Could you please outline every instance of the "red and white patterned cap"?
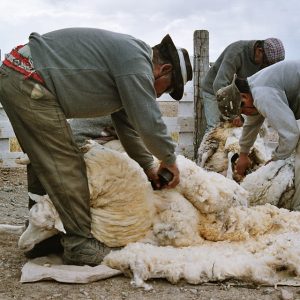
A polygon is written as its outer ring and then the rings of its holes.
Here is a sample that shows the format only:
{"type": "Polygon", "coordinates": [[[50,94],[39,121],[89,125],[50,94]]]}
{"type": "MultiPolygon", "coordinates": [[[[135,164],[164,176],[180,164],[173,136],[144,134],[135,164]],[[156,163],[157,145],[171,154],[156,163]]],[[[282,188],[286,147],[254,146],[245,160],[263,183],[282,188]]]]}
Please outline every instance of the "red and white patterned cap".
{"type": "Polygon", "coordinates": [[[268,64],[269,65],[271,65],[280,61],[284,60],[285,56],[285,50],[283,44],[280,39],[274,38],[269,38],[264,40],[264,47],[263,45],[264,53],[265,53],[268,64]]]}

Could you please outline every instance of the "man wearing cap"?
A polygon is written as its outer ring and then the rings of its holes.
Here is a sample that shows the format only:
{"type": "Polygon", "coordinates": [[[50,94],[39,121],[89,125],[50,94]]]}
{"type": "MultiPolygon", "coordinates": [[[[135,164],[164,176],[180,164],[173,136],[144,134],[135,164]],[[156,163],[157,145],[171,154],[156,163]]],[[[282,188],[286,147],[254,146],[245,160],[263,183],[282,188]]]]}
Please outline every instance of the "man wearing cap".
{"type": "Polygon", "coordinates": [[[185,83],[192,79],[192,70],[187,50],[180,48],[176,48],[169,34],[157,45],[152,48],[142,41],[128,35],[93,28],[69,28],[51,32],[41,35],[34,33],[30,35],[28,45],[18,46],[7,55],[0,70],[0,100],[10,120],[22,149],[29,156],[31,163],[28,168],[29,191],[38,194],[48,194],[59,214],[66,231],[61,240],[64,250],[63,256],[66,263],[80,265],[99,265],[109,249],[90,234],[91,223],[88,185],[85,165],[83,157],[75,143],[66,118],[81,118],[111,115],[118,135],[129,156],[138,162],[149,178],[159,187],[157,171],[153,163],[153,154],[161,161],[160,168],[167,168],[174,176],[168,187],[173,188],[179,183],[179,171],[176,164],[175,146],[168,134],[155,99],[164,93],[169,93],[176,101],[182,98],[185,83]]]}
{"type": "MultiPolygon", "coordinates": [[[[207,124],[206,131],[208,131],[217,125],[220,121],[220,114],[215,95],[219,89],[228,85],[232,81],[234,73],[241,78],[245,78],[252,75],[264,67],[271,65],[284,59],[285,57],[285,51],[282,42],[276,38],[270,38],[263,40],[243,40],[235,42],[226,47],[225,49],[207,73],[203,81],[203,98],[204,112],[207,124]]],[[[239,117],[235,119],[235,124],[240,126],[239,117]]]]}
{"type": "Polygon", "coordinates": [[[221,89],[216,93],[220,111],[225,118],[233,119],[241,113],[247,116],[246,118],[241,137],[239,142],[240,146],[240,155],[236,165],[236,172],[240,175],[244,175],[246,170],[250,165],[248,154],[255,141],[259,130],[266,118],[269,125],[278,132],[280,142],[272,154],[272,160],[276,160],[285,159],[290,156],[293,151],[296,150],[295,169],[295,192],[293,202],[292,209],[300,211],[300,144],[299,140],[300,134],[297,122],[300,118],[300,60],[295,61],[283,61],[264,69],[248,78],[247,80],[234,77],[233,83],[221,89]]]}

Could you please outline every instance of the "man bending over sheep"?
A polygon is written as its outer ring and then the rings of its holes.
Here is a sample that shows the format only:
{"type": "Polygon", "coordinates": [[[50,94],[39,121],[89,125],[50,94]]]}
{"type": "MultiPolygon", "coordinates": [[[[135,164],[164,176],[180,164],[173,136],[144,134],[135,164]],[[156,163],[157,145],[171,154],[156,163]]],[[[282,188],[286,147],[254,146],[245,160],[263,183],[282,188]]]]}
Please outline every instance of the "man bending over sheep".
{"type": "Polygon", "coordinates": [[[279,138],[279,143],[272,155],[272,160],[277,160],[284,159],[290,156],[293,151],[296,150],[295,169],[295,192],[292,206],[293,210],[300,210],[300,144],[299,140],[300,134],[297,122],[300,118],[300,60],[281,62],[266,68],[246,79],[240,79],[235,76],[231,84],[217,92],[217,97],[219,108],[224,117],[232,119],[241,113],[247,116],[239,143],[240,145],[240,155],[236,165],[236,172],[240,175],[244,175],[246,170],[250,164],[248,156],[249,151],[255,141],[260,128],[266,118],[271,126],[278,132],[279,138]]]}
{"type": "MultiPolygon", "coordinates": [[[[254,74],[263,68],[278,62],[285,58],[285,51],[282,42],[276,38],[268,38],[264,40],[240,40],[228,45],[207,73],[203,81],[203,98],[204,110],[207,126],[205,131],[208,131],[216,126],[220,121],[220,111],[219,111],[215,94],[219,89],[228,85],[232,80],[235,73],[236,73],[238,77],[245,78],[254,74]]],[[[239,116],[234,119],[234,125],[241,126],[242,122],[239,116]]]]}
{"type": "Polygon", "coordinates": [[[16,47],[7,55],[0,69],[0,100],[10,120],[23,151],[28,155],[31,163],[28,168],[28,183],[30,192],[38,194],[48,194],[58,212],[66,231],[61,240],[64,250],[63,256],[65,263],[80,265],[99,265],[109,249],[91,235],[90,197],[84,160],[75,142],[66,118],[84,118],[111,115],[118,135],[128,154],[141,165],[148,177],[159,188],[158,172],[153,163],[153,154],[161,161],[160,168],[167,168],[174,176],[168,187],[173,189],[179,182],[179,171],[176,164],[175,147],[169,136],[156,101],[163,93],[168,93],[176,100],[182,99],[185,82],[192,80],[192,70],[188,53],[184,48],[176,48],[170,36],[165,36],[161,42],[152,48],[142,41],[128,35],[90,28],[70,28],[50,32],[43,35],[36,33],[30,35],[28,44],[16,47]]]}

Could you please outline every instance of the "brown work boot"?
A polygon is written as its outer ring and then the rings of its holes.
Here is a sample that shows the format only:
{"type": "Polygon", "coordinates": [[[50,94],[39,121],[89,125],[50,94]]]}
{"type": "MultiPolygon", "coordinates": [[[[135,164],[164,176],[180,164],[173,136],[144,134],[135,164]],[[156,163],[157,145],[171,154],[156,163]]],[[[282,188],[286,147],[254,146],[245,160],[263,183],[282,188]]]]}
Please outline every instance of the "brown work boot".
{"type": "Polygon", "coordinates": [[[103,258],[112,250],[101,242],[94,238],[85,238],[77,236],[66,236],[68,235],[62,237],[61,241],[64,248],[63,260],[65,264],[74,265],[86,265],[95,266],[101,264],[103,258]]]}

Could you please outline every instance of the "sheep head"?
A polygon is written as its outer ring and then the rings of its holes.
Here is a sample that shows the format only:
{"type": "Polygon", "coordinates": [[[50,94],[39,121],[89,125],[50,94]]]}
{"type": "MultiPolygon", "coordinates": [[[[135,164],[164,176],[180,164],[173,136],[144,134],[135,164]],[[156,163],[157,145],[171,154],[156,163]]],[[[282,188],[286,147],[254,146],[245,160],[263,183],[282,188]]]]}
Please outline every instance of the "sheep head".
{"type": "Polygon", "coordinates": [[[29,224],[28,226],[21,236],[18,243],[19,248],[24,251],[28,251],[32,249],[38,243],[60,232],[65,232],[62,222],[55,208],[48,195],[41,196],[29,193],[30,198],[36,202],[32,207],[29,212],[29,224]]]}

